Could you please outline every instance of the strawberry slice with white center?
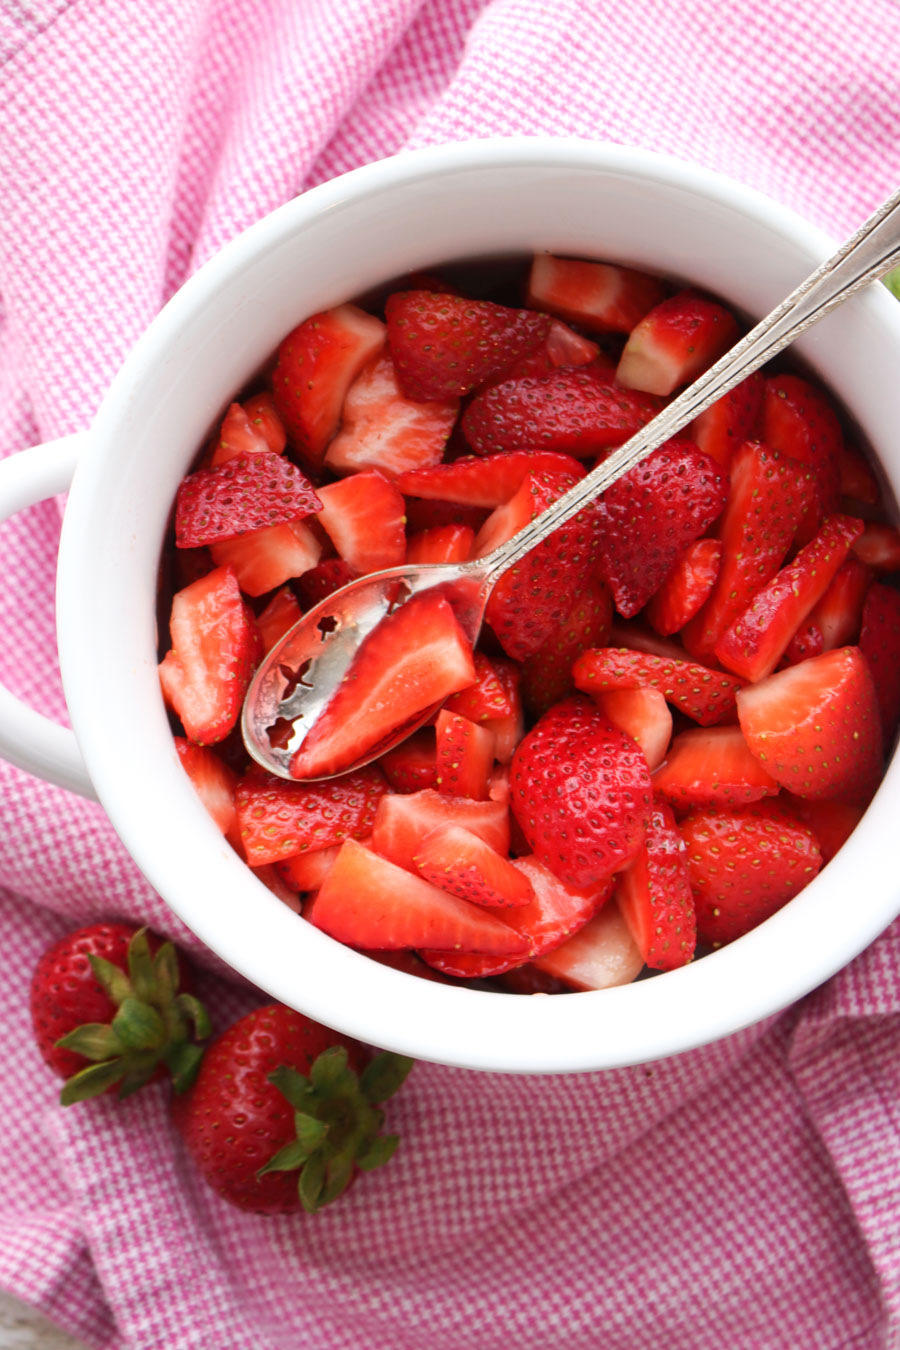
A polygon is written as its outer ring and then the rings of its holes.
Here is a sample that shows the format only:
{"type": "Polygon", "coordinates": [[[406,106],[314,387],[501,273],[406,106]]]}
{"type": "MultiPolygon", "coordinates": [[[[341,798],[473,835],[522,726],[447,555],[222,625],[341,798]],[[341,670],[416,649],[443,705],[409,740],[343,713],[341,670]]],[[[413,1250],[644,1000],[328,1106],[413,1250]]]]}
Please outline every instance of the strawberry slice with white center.
{"type": "Polygon", "coordinates": [[[442,794],[478,800],[488,799],[489,778],[493,762],[494,739],[490,731],[467,718],[443,709],[438,715],[435,726],[436,736],[436,787],[442,794]]]}
{"type": "Polygon", "coordinates": [[[210,467],[216,467],[240,455],[264,452],[284,453],[286,445],[286,432],[271,395],[266,392],[254,396],[243,403],[232,403],[227,411],[220,428],[219,437],[210,460],[210,467]]]}
{"type": "Polygon", "coordinates": [[[644,843],[638,855],[619,877],[616,894],[619,907],[646,964],[652,969],[673,970],[692,961],[696,945],[696,919],[684,843],[670,808],[665,802],[656,801],[649,819],[644,843]]]}
{"type": "Polygon", "coordinates": [[[272,597],[270,601],[257,617],[257,623],[265,652],[270,651],[276,644],[302,617],[302,609],[292,590],[287,586],[282,586],[272,597]]]}
{"type": "Polygon", "coordinates": [[[857,647],[843,647],[774,673],[759,683],[737,691],[738,718],[748,746],[769,774],[795,795],[813,798],[833,797],[865,805],[878,785],[882,768],[882,735],[876,691],[865,656],[857,647]]]}
{"type": "Polygon", "coordinates": [[[380,622],[358,649],[349,669],[291,761],[291,772],[299,778],[333,775],[377,750],[389,737],[453,693],[473,683],[476,677],[471,648],[457,621],[451,606],[443,597],[427,591],[410,599],[380,622]]]}
{"type": "Polygon", "coordinates": [[[436,741],[434,729],[426,726],[391,750],[382,755],[378,762],[380,768],[394,793],[416,793],[435,786],[437,774],[436,741]]]}
{"type": "Polygon", "coordinates": [[[433,885],[353,841],[346,842],[315,897],[303,917],[333,937],[351,946],[375,949],[426,947],[454,951],[511,954],[522,953],[528,945],[522,936],[483,907],[472,904],[433,885]]]}
{"type": "Polygon", "coordinates": [[[614,897],[609,901],[577,932],[552,951],[537,959],[533,964],[536,971],[560,982],[563,987],[576,991],[598,990],[628,984],[636,978],[644,966],[644,961],[614,897]]]}
{"type": "Polygon", "coordinates": [[[275,404],[294,446],[314,469],[321,464],[326,448],[337,430],[347,391],[358,374],[383,348],[386,338],[386,326],[379,320],[349,303],[312,316],[296,327],[281,343],[273,376],[273,395],[275,404]]]}
{"type": "Polygon", "coordinates": [[[680,808],[702,805],[740,805],[778,794],[779,785],[749,748],[739,726],[688,729],[675,737],[664,762],[653,775],[653,791],[680,808]]]}
{"type": "Polygon", "coordinates": [[[535,894],[528,878],[505,857],[462,826],[446,826],[433,831],[422,841],[414,860],[419,872],[433,884],[472,903],[493,907],[515,907],[528,904],[535,894]]]}
{"type": "Polygon", "coordinates": [[[714,947],[735,940],[771,916],[813,879],[821,868],[821,854],[813,832],[774,806],[764,805],[732,810],[699,810],[690,814],[681,824],[696,910],[698,937],[714,947]]]}
{"type": "Polygon", "coordinates": [[[394,364],[389,354],[382,354],[361,372],[348,391],[343,407],[340,429],[328,447],[324,461],[325,467],[337,474],[353,473],[365,469],[376,469],[391,479],[403,473],[439,463],[458,412],[458,400],[415,401],[404,396],[397,380],[394,364]]]}
{"type": "Polygon", "coordinates": [[[670,395],[680,386],[691,382],[716,361],[739,337],[739,327],[734,317],[724,306],[689,289],[663,301],[643,317],[630,333],[617,368],[616,378],[623,386],[661,396],[670,395]]]}
{"type": "Polygon", "coordinates": [[[762,410],[765,379],[760,371],[755,371],[699,415],[688,428],[687,435],[724,470],[728,470],[734,453],[743,442],[753,436],[762,410]]]}
{"type": "Polygon", "coordinates": [[[321,506],[318,520],[329,536],[341,558],[361,575],[401,565],[405,561],[406,547],[404,498],[395,486],[378,471],[366,471],[324,486],[319,491],[321,506]]]}
{"type": "Polygon", "coordinates": [[[547,254],[537,254],[533,260],[528,281],[527,302],[532,308],[543,310],[580,324],[590,331],[629,333],[646,314],[663,300],[666,288],[660,279],[638,270],[608,263],[566,259],[547,254]]]}
{"type": "Polygon", "coordinates": [[[824,516],[837,510],[839,504],[841,455],[843,439],[838,418],[827,396],[810,382],[795,375],[783,374],[765,380],[762,426],[762,439],[768,446],[804,464],[811,471],[814,489],[809,509],[798,527],[797,541],[804,543],[811,539],[824,516]]]}
{"type": "Polygon", "coordinates": [[[212,545],[210,551],[216,564],[232,566],[243,593],[254,597],[266,594],[291,579],[299,577],[316,566],[323,548],[319,539],[302,519],[251,531],[212,545]]]}
{"type": "Polygon", "coordinates": [[[633,738],[641,749],[651,772],[663,762],[672,737],[673,719],[664,695],[657,688],[617,688],[592,694],[592,700],[612,725],[633,738]]]}
{"type": "Polygon", "coordinates": [[[216,753],[205,747],[193,744],[184,738],[176,736],[174,740],[179,759],[206,809],[221,832],[233,843],[239,840],[234,797],[237,777],[216,753]]]}
{"type": "Polygon", "coordinates": [[[660,587],[645,606],[644,616],[655,632],[663,636],[669,636],[679,631],[696,615],[711,593],[719,571],[722,547],[718,539],[707,538],[697,540],[686,548],[660,587]]]}
{"type": "Polygon", "coordinates": [[[372,831],[372,844],[377,852],[404,869],[415,870],[414,858],[423,839],[437,829],[457,824],[476,835],[503,856],[508,852],[510,839],[509,815],[505,802],[490,800],[482,802],[444,796],[433,790],[427,789],[408,795],[388,795],[380,802],[372,831]]]}
{"type": "Polygon", "coordinates": [[[419,565],[453,563],[466,561],[471,557],[474,546],[475,532],[471,527],[463,524],[448,524],[417,533],[408,539],[405,560],[409,565],[419,565]]]}
{"type": "Polygon", "coordinates": [[[584,653],[575,664],[573,674],[576,687],[593,697],[608,690],[646,688],[657,690],[673,705],[703,726],[715,724],[732,713],[735,707],[735,697],[742,684],[741,680],[729,674],[683,660],[674,660],[619,648],[600,648],[584,653]]]}
{"type": "Polygon", "coordinates": [[[864,600],[873,579],[872,571],[851,554],[840,567],[823,595],[792,639],[785,653],[785,663],[793,664],[828,650],[856,643],[860,635],[864,600]]]}
{"type": "Polygon", "coordinates": [[[460,503],[472,507],[494,508],[508,502],[513,497],[529,474],[536,472],[565,472],[577,478],[585,476],[585,467],[572,457],[550,451],[530,450],[515,450],[485,457],[465,456],[450,463],[406,473],[397,478],[396,485],[404,494],[418,498],[460,503]]]}
{"type": "Polygon", "coordinates": [[[159,673],[165,701],[178,715],[189,738],[199,745],[210,744],[224,739],[236,724],[259,646],[259,634],[246,607],[232,569],[221,566],[174,595],[170,620],[171,648],[160,664],[159,673]]]}
{"type": "Polygon", "coordinates": [[[364,838],[371,833],[378,805],[388,790],[385,780],[375,766],[368,766],[330,782],[303,784],[287,782],[277,777],[251,772],[237,782],[235,800],[239,829],[246,856],[251,863],[263,864],[328,847],[350,838],[364,838]]]}
{"type": "Polygon", "coordinates": [[[321,509],[321,502],[315,490],[297,466],[282,456],[267,450],[237,456],[216,468],[202,469],[186,477],[179,486],[175,506],[176,547],[189,548],[212,544],[251,531],[283,523],[297,521],[321,509]]]}
{"type": "Polygon", "coordinates": [[[873,585],[869,591],[862,612],[862,624],[859,645],[867,660],[874,683],[879,706],[886,746],[893,742],[900,716],[900,592],[879,582],[873,585]]]}
{"type": "Polygon", "coordinates": [[[608,641],[612,615],[612,602],[609,590],[602,580],[592,576],[587,579],[570,611],[561,620],[556,630],[544,643],[539,650],[524,663],[522,669],[522,690],[525,703],[531,713],[538,717],[573,690],[572,666],[574,662],[585,650],[602,646],[608,641]]]}
{"type": "Polygon", "coordinates": [[[891,526],[876,522],[867,523],[863,534],[854,542],[853,551],[858,559],[877,573],[891,573],[900,570],[900,531],[891,526]]]}
{"type": "Polygon", "coordinates": [[[721,664],[742,678],[756,683],[774,670],[798,629],[825,592],[848,554],[853,540],[863,532],[863,522],[851,517],[835,515],[826,518],[815,538],[800,551],[792,563],[778,572],[753,598],[748,607],[725,632],[716,644],[715,655],[721,664]]]}

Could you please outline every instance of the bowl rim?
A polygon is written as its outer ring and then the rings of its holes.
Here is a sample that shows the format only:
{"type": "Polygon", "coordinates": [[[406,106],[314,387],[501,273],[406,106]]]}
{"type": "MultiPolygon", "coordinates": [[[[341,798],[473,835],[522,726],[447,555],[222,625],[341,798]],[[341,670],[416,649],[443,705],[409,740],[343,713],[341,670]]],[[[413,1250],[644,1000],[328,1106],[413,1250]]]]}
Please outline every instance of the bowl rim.
{"type": "MultiPolygon", "coordinates": [[[[779,1011],[824,981],[865,948],[900,911],[900,899],[886,886],[851,933],[829,933],[797,964],[784,956],[807,931],[821,889],[819,877],[785,909],[738,942],[679,970],[618,988],[556,997],[517,997],[491,991],[437,984],[379,964],[304,924],[304,987],[298,1003],[298,972],[286,955],[297,946],[297,917],[275,899],[222,839],[179,769],[165,789],[197,840],[197,857],[180,856],[175,866],[147,841],[146,820],[154,801],[146,783],[135,787],[117,749],[103,740],[103,705],[84,639],[83,559],[96,545],[95,503],[114,452],[115,432],[145,371],[161,361],[182,324],[258,255],[349,196],[384,193],[401,184],[474,168],[597,168],[715,197],[769,225],[819,261],[833,251],[833,240],[786,207],[723,175],[667,155],[576,138],[518,137],[485,139],[415,150],[356,169],[306,192],[249,227],[203,264],[157,315],[126,359],[95,419],[89,445],[72,482],[60,543],[57,591],[60,662],[72,723],[99,799],[132,857],[172,910],[218,955],[270,995],[348,1034],[427,1060],[476,1069],[523,1073],[586,1071],[652,1061],[710,1043],[779,1011]],[[216,910],[201,902],[204,867],[215,859],[215,872],[252,904],[266,905],[266,925],[274,944],[264,952],[243,940],[241,924],[220,928],[216,910]],[[334,980],[353,986],[353,999],[334,999],[334,980]],[[764,978],[745,978],[755,959],[764,978]]],[[[852,891],[859,883],[850,860],[890,836],[891,802],[900,789],[900,765],[895,759],[849,846],[829,866],[829,881],[852,891]]],[[[857,299],[900,340],[900,313],[891,297],[871,289],[857,299]]]]}

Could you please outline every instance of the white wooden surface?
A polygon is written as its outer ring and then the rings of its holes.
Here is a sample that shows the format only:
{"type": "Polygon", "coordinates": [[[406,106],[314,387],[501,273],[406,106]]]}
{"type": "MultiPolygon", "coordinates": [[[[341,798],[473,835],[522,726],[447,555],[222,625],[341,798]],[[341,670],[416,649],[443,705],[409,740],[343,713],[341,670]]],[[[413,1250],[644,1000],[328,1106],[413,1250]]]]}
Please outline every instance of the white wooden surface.
{"type": "Polygon", "coordinates": [[[62,1332],[30,1307],[0,1290],[0,1350],[84,1350],[84,1343],[62,1332]]]}

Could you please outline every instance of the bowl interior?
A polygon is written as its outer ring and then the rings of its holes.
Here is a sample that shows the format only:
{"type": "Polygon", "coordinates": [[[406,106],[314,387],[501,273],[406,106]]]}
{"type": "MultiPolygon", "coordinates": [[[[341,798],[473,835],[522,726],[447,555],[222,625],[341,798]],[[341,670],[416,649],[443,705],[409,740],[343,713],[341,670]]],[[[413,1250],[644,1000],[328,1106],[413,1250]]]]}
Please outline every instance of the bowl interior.
{"type": "MultiPolygon", "coordinates": [[[[896,763],[849,844],[803,893],[751,935],[687,968],[606,992],[528,998],[439,985],[381,966],[340,945],[289,912],[244,866],[212,825],[179,766],[159,693],[153,616],[160,550],[175,490],[211,423],[292,326],[311,313],[364,292],[387,278],[442,261],[539,250],[619,261],[696,281],[755,317],[770,309],[831,251],[829,240],[790,212],[725,179],[664,157],[582,142],[532,140],[477,143],[409,154],[362,169],[314,190],[254,226],[204,267],[163,311],[125,363],[96,421],[90,454],[79,467],[69,498],[60,553],[58,600],[60,652],[69,710],[97,792],[122,839],[151,883],[201,939],[266,992],[344,1032],[422,1058],[482,1069],[544,1072],[592,1069],[645,1061],[713,1040],[775,1011],[824,980],[872,940],[900,910],[900,897],[884,880],[891,875],[889,814],[898,794],[896,763]]],[[[893,433],[900,420],[900,314],[893,299],[870,288],[805,335],[796,349],[843,402],[873,448],[894,492],[900,484],[900,453],[893,433]]]]}

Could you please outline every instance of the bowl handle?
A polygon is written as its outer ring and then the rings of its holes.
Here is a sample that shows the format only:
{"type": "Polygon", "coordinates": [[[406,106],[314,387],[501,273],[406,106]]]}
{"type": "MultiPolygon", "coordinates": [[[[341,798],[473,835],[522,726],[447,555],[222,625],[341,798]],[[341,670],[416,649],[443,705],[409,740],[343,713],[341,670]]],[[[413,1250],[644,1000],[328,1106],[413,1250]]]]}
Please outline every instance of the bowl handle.
{"type": "MultiPolygon", "coordinates": [[[[96,796],[73,732],[57,724],[28,706],[0,684],[0,757],[40,778],[92,799],[96,796]]],[[[26,507],[68,490],[80,452],[85,448],[87,433],[79,433],[21,451],[0,462],[0,523],[26,507]]]]}

